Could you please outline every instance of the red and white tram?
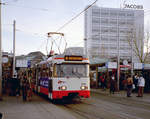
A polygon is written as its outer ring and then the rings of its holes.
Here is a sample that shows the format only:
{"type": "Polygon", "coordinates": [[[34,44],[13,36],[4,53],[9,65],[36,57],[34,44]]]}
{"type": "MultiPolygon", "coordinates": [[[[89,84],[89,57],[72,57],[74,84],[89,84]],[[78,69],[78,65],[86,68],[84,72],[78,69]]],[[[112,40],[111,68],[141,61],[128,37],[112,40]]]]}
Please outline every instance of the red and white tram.
{"type": "Polygon", "coordinates": [[[63,97],[67,97],[72,96],[70,97],[78,96],[86,98],[89,98],[90,96],[90,88],[89,69],[89,62],[88,58],[84,56],[68,55],[57,55],[49,58],[48,60],[40,62],[40,63],[36,65],[36,77],[34,80],[34,88],[36,92],[41,93],[46,95],[51,99],[62,99],[63,97]]]}

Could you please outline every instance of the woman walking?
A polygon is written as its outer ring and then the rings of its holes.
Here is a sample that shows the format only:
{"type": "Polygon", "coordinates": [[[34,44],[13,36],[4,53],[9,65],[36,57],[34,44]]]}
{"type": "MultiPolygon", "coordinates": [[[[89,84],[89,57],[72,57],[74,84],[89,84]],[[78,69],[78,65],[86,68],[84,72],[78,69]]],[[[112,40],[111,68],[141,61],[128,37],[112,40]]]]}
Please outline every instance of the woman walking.
{"type": "Polygon", "coordinates": [[[131,97],[132,88],[133,80],[130,74],[127,79],[127,97],[131,97]]]}

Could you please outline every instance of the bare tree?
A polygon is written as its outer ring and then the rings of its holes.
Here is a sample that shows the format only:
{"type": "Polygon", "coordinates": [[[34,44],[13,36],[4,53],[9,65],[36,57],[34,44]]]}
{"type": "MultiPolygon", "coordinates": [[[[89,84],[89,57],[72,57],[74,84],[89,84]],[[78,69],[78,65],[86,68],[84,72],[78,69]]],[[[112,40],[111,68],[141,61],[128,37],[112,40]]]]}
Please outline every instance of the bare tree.
{"type": "Polygon", "coordinates": [[[129,45],[135,54],[135,55],[141,63],[147,63],[148,59],[149,52],[150,50],[150,33],[147,29],[145,33],[142,33],[142,32],[140,29],[138,33],[133,30],[132,29],[130,33],[128,33],[127,38],[129,45]]]}

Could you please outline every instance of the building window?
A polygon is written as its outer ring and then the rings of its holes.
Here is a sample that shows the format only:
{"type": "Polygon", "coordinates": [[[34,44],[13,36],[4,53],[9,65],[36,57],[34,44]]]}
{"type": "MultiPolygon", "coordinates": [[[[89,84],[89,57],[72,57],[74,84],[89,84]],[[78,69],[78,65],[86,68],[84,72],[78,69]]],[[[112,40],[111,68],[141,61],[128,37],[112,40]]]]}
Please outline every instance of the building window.
{"type": "Polygon", "coordinates": [[[118,48],[116,47],[112,46],[114,47],[110,47],[110,49],[112,49],[116,50],[118,48]]]}
{"type": "Polygon", "coordinates": [[[126,21],[121,19],[119,21],[119,25],[124,26],[122,25],[126,25],[126,21]]]}
{"type": "Polygon", "coordinates": [[[126,34],[127,34],[127,29],[119,29],[119,33],[126,34]]]}
{"type": "Polygon", "coordinates": [[[93,18],[92,21],[92,23],[100,23],[100,19],[98,18],[93,18]]]}
{"type": "Polygon", "coordinates": [[[100,32],[100,30],[95,28],[91,30],[93,31],[91,32],[100,32]]]}
{"type": "Polygon", "coordinates": [[[92,40],[96,42],[99,41],[99,38],[92,38],[92,40]]]}
{"type": "Polygon", "coordinates": [[[127,13],[127,17],[134,17],[134,13],[127,13]]]}
{"type": "Polygon", "coordinates": [[[109,25],[117,25],[117,19],[110,19],[109,23],[111,24],[109,25]]]}
{"type": "Polygon", "coordinates": [[[109,31],[107,27],[102,27],[101,30],[102,35],[104,33],[108,33],[108,31],[109,31]]]}
{"type": "Polygon", "coordinates": [[[92,14],[99,15],[100,13],[99,9],[93,9],[92,12],[92,14]]]}
{"type": "Polygon", "coordinates": [[[134,20],[127,20],[127,25],[134,25],[134,20]]]}
{"type": "Polygon", "coordinates": [[[112,41],[113,42],[117,42],[117,37],[111,36],[110,38],[109,36],[110,42],[112,41]]]}
{"type": "Polygon", "coordinates": [[[111,33],[117,33],[117,31],[116,27],[111,27],[109,31],[111,33]]]}
{"type": "Polygon", "coordinates": [[[111,11],[110,14],[110,16],[115,17],[117,17],[117,11],[111,11]]]}
{"type": "Polygon", "coordinates": [[[106,36],[101,36],[101,40],[103,41],[107,41],[108,39],[108,37],[106,36]]]}
{"type": "Polygon", "coordinates": [[[106,11],[102,10],[101,13],[102,18],[104,16],[108,16],[109,14],[109,12],[105,10],[106,11]]]}
{"type": "Polygon", "coordinates": [[[101,24],[108,24],[108,19],[101,19],[101,24]]]}
{"type": "Polygon", "coordinates": [[[123,11],[119,12],[119,17],[125,17],[126,16],[126,12],[121,12],[123,11]]]}

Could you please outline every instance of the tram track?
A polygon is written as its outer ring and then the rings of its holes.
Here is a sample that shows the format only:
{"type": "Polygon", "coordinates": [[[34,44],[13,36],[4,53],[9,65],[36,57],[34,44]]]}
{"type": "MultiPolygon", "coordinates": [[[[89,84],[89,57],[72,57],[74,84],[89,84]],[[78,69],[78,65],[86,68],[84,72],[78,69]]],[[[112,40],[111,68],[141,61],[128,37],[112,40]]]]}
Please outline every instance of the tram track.
{"type": "Polygon", "coordinates": [[[136,100],[131,97],[132,98],[121,97],[111,96],[107,94],[103,94],[95,92],[93,92],[94,95],[98,95],[99,96],[94,96],[94,98],[99,99],[105,101],[112,101],[110,102],[114,103],[126,106],[132,106],[133,108],[133,106],[138,109],[138,108],[142,108],[141,107],[145,109],[150,110],[150,103],[141,101],[142,100],[136,100]]]}
{"type": "Polygon", "coordinates": [[[63,106],[71,111],[73,111],[73,112],[78,114],[84,118],[87,119],[92,119],[90,118],[97,119],[104,119],[100,117],[91,113],[90,114],[85,111],[74,108],[72,108],[72,107],[67,105],[63,105],[63,106]]]}
{"type": "MultiPolygon", "coordinates": [[[[93,119],[96,118],[94,119],[100,118],[98,119],[103,119],[103,116],[99,115],[101,114],[95,113],[93,112],[95,111],[88,112],[90,111],[83,110],[79,107],[87,107],[84,109],[88,108],[87,109],[89,108],[97,110],[96,112],[98,112],[98,109],[100,113],[101,111],[105,113],[106,114],[116,116],[122,119],[128,119],[126,118],[133,119],[141,119],[140,116],[141,116],[140,114],[142,113],[136,114],[136,109],[138,113],[139,112],[141,111],[141,106],[142,104],[135,106],[133,102],[132,101],[128,101],[131,103],[127,104],[126,104],[125,100],[121,101],[123,100],[118,100],[118,97],[117,100],[114,98],[111,100],[112,99],[107,99],[107,100],[101,97],[101,99],[100,97],[98,102],[96,98],[96,102],[95,100],[95,96],[94,98],[94,102],[85,101],[80,103],[79,105],[79,103],[75,104],[64,104],[63,106],[73,112],[82,115],[80,116],[84,116],[86,118],[90,118],[92,117],[93,119]],[[130,111],[133,110],[133,112],[130,111]],[[101,104],[98,104],[99,103],[101,104]]],[[[149,113],[150,113],[148,106],[145,110],[143,107],[145,106],[142,106],[142,111],[148,114],[149,113]]]]}
{"type": "MultiPolygon", "coordinates": [[[[82,105],[86,106],[90,106],[90,109],[92,106],[92,108],[96,110],[96,109],[100,109],[99,112],[103,111],[104,112],[107,114],[112,115],[118,117],[122,119],[128,119],[126,118],[131,119],[141,119],[141,118],[131,115],[127,113],[119,112],[116,114],[108,108],[104,108],[102,105],[101,107],[93,104],[82,102],[81,106],[82,105]]],[[[100,114],[101,113],[97,113],[84,111],[75,107],[73,107],[69,105],[63,105],[63,106],[71,111],[73,111],[73,112],[78,114],[86,118],[87,119],[92,119],[90,118],[97,119],[104,119],[105,116],[100,114]]],[[[75,103],[74,105],[76,105],[75,103]]],[[[110,117],[111,119],[111,116],[110,117]]]]}
{"type": "MultiPolygon", "coordinates": [[[[120,119],[143,119],[142,117],[147,117],[145,118],[144,119],[148,119],[148,118],[150,111],[150,106],[146,104],[148,103],[146,102],[141,102],[141,105],[139,99],[137,102],[133,99],[115,97],[113,96],[101,95],[96,93],[92,93],[91,98],[83,100],[74,100],[70,102],[68,101],[64,102],[64,101],[54,104],[51,104],[53,102],[51,102],[47,99],[43,98],[49,103],[55,107],[52,108],[56,108],[62,109],[66,112],[72,115],[78,119],[111,119],[115,118],[120,119]],[[146,115],[142,115],[143,112],[146,115]]],[[[47,113],[51,113],[51,109],[50,111],[47,106],[44,105],[46,104],[38,103],[40,104],[36,107],[39,108],[41,108],[41,110],[45,110],[47,113]]]]}

